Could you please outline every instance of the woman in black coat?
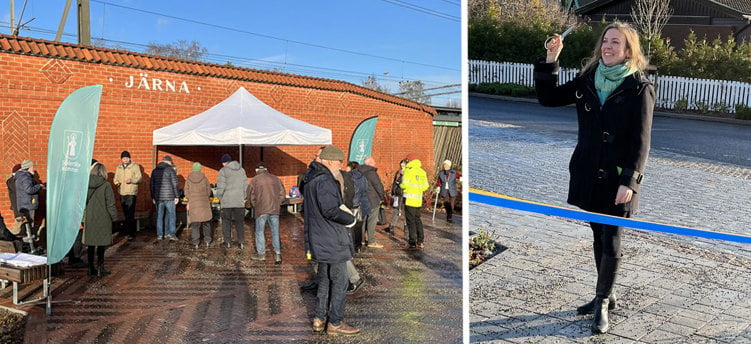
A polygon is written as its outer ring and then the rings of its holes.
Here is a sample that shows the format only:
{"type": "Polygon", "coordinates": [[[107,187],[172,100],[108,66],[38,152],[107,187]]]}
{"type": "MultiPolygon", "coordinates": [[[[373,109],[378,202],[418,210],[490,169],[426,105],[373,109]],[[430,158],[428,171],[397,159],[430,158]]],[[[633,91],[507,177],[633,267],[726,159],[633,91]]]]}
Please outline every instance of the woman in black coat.
{"type": "MultiPolygon", "coordinates": [[[[605,27],[590,59],[576,78],[562,85],[557,85],[558,73],[557,59],[564,44],[558,35],[548,48],[546,60],[535,63],[535,84],[539,102],[545,106],[562,106],[575,103],[578,117],[578,141],[569,165],[570,177],[568,203],[588,211],[616,216],[629,217],[637,210],[640,190],[650,145],[652,118],[655,101],[654,86],[642,73],[647,63],[641,50],[637,31],[627,24],[616,22],[605,27]]],[[[579,314],[595,314],[592,329],[594,333],[606,333],[609,327],[608,310],[615,308],[615,297],[613,288],[622,255],[620,245],[622,227],[596,223],[590,223],[594,235],[593,248],[598,275],[595,299],[577,309],[579,314]]]]}

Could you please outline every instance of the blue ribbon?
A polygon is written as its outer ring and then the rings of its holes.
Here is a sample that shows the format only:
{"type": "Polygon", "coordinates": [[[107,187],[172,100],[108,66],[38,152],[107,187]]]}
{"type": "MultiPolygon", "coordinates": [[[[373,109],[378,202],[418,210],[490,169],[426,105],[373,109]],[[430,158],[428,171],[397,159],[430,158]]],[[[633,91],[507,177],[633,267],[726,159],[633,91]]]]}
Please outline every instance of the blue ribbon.
{"type": "Polygon", "coordinates": [[[489,205],[524,211],[579,220],[650,231],[712,239],[741,243],[751,243],[751,236],[739,235],[679,226],[669,225],[600,214],[554,206],[517,199],[513,199],[509,197],[497,194],[493,194],[482,191],[475,190],[469,192],[469,201],[489,205]]]}

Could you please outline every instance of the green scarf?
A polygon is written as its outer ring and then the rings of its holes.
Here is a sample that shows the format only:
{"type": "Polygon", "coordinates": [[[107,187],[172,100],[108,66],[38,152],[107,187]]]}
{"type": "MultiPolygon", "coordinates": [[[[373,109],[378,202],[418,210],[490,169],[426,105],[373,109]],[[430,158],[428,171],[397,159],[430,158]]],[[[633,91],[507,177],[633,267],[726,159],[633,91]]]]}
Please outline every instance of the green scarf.
{"type": "Polygon", "coordinates": [[[595,73],[595,87],[601,104],[603,104],[607,98],[623,81],[626,77],[634,73],[636,69],[629,67],[630,63],[627,62],[609,67],[604,65],[604,64],[601,58],[595,73]]]}

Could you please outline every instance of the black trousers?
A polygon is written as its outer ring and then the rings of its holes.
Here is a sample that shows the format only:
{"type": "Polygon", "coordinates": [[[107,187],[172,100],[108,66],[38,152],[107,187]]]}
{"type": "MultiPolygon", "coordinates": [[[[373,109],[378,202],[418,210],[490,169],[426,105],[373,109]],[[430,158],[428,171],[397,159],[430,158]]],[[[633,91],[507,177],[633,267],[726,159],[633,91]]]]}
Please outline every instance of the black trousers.
{"type": "Polygon", "coordinates": [[[136,230],[135,210],[136,200],[136,195],[121,195],[121,205],[124,213],[125,221],[125,235],[130,236],[135,236],[136,230]]]}
{"type": "Polygon", "coordinates": [[[408,242],[410,246],[423,243],[424,239],[423,225],[420,217],[421,207],[413,207],[405,205],[405,216],[406,222],[409,232],[409,237],[408,242]]]}
{"type": "Polygon", "coordinates": [[[447,220],[448,220],[452,219],[453,211],[455,203],[456,197],[452,197],[447,195],[443,197],[443,204],[446,211],[447,216],[447,220]]]}
{"type": "Polygon", "coordinates": [[[236,239],[238,243],[243,244],[245,243],[244,223],[245,209],[243,208],[222,208],[220,211],[221,215],[222,229],[224,243],[230,243],[233,224],[236,231],[236,239]]]}

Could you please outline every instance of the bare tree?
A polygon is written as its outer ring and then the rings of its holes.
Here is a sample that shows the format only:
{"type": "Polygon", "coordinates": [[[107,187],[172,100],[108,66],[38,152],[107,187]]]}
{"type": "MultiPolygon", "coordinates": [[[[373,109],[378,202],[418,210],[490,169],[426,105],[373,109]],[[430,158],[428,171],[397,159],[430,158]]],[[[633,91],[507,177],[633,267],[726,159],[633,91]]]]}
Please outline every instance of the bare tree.
{"type": "Polygon", "coordinates": [[[201,61],[204,55],[208,52],[206,48],[202,47],[198,42],[194,41],[189,42],[185,40],[180,40],[172,44],[160,44],[153,42],[148,44],[146,51],[147,54],[149,54],[169,57],[197,61],[201,61]]]}
{"type": "Polygon", "coordinates": [[[389,93],[389,88],[380,84],[379,84],[375,76],[376,75],[369,75],[367,79],[362,81],[362,86],[379,92],[385,93],[389,93]]]}
{"type": "Polygon", "coordinates": [[[636,27],[640,30],[642,35],[648,43],[647,53],[650,54],[651,43],[654,39],[659,38],[663,29],[672,15],[673,10],[670,6],[670,0],[636,0],[632,6],[630,15],[632,20],[636,27]]]}
{"type": "Polygon", "coordinates": [[[431,96],[426,94],[424,89],[425,89],[424,85],[422,81],[417,80],[417,81],[399,81],[400,92],[396,94],[400,96],[420,103],[427,104],[431,104],[431,96]]]}

